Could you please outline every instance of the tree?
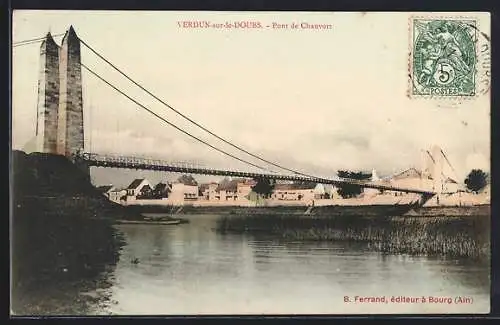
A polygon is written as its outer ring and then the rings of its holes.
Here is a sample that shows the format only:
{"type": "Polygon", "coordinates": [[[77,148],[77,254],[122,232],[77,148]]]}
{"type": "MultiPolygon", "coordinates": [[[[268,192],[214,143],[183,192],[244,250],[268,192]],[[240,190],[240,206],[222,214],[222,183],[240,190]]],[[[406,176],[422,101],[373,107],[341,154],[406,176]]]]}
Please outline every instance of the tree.
{"type": "Polygon", "coordinates": [[[160,182],[154,187],[153,192],[153,197],[156,199],[168,198],[170,191],[168,184],[160,182]]]}
{"type": "Polygon", "coordinates": [[[181,175],[178,179],[179,182],[184,184],[187,185],[195,186],[199,184],[197,182],[192,175],[187,175],[183,174],[185,175],[181,175]]]}
{"type": "Polygon", "coordinates": [[[271,194],[274,188],[274,184],[270,179],[266,178],[260,178],[256,179],[257,183],[252,187],[252,191],[264,197],[264,198],[268,198],[271,194]]]}
{"type": "Polygon", "coordinates": [[[469,190],[474,191],[472,192],[477,192],[482,189],[487,185],[487,182],[488,174],[480,169],[473,169],[468,175],[464,182],[469,190]]]}
{"type": "Polygon", "coordinates": [[[367,180],[371,178],[372,176],[372,174],[370,173],[356,172],[344,170],[339,170],[337,173],[338,176],[342,178],[352,179],[359,180],[367,180]]]}
{"type": "MultiPolygon", "coordinates": [[[[349,184],[345,184],[338,186],[337,193],[343,198],[348,198],[355,197],[362,193],[362,187],[357,185],[349,184]]],[[[371,173],[355,172],[344,170],[339,170],[337,174],[339,177],[348,179],[359,180],[367,180],[371,178],[371,173]]]]}

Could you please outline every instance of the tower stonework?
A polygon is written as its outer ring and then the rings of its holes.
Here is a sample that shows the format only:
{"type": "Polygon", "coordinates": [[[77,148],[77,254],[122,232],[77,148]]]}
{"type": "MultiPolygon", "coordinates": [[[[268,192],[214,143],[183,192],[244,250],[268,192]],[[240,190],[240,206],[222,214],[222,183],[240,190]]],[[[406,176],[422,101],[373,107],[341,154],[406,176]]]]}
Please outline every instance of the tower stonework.
{"type": "Polygon", "coordinates": [[[38,83],[37,121],[36,128],[36,143],[37,151],[49,153],[57,153],[57,141],[59,94],[59,48],[52,37],[50,33],[48,33],[45,40],[42,42],[40,50],[40,71],[38,83]]]}
{"type": "Polygon", "coordinates": [[[80,41],[75,32],[72,25],[64,36],[59,53],[59,97],[58,116],[57,153],[61,155],[70,156],[84,149],[83,101],[82,98],[82,87],[80,45],[80,41]]]}

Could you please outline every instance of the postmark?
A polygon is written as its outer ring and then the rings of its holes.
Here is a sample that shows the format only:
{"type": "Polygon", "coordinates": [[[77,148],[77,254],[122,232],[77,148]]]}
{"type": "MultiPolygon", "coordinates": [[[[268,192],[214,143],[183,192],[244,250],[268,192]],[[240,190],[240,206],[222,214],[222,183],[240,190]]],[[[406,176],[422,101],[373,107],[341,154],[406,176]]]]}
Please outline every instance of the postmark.
{"type": "Polygon", "coordinates": [[[484,87],[485,83],[481,81],[485,74],[489,76],[489,70],[478,56],[480,51],[479,43],[484,42],[478,27],[478,20],[471,18],[411,17],[410,26],[409,89],[410,97],[470,99],[476,97],[479,93],[484,94],[486,89],[480,90],[478,86],[484,87]]]}

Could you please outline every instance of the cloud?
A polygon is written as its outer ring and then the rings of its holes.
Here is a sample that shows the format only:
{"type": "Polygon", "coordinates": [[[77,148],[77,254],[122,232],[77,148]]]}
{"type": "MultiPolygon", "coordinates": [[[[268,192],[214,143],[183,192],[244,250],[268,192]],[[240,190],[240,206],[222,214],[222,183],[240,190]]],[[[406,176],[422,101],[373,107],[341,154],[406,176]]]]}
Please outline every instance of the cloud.
{"type": "MultiPolygon", "coordinates": [[[[368,170],[375,168],[382,175],[420,164],[421,150],[436,144],[442,147],[457,171],[463,176],[473,166],[488,167],[490,154],[489,97],[479,97],[454,105],[448,105],[436,99],[409,98],[407,94],[408,80],[408,14],[396,12],[388,21],[383,15],[366,14],[361,22],[344,14],[307,14],[315,19],[337,21],[336,28],[329,33],[296,33],[208,31],[181,31],[175,26],[180,13],[116,13],[112,14],[85,12],[17,12],[14,18],[14,41],[32,38],[49,29],[62,33],[72,23],[79,35],[132,77],[172,106],[226,139],[268,159],[288,167],[311,173],[330,175],[339,169],[368,170]]],[[[88,150],[156,157],[168,160],[189,160],[220,168],[255,170],[199,143],[157,119],[86,73],[82,76],[88,150]]],[[[21,148],[34,135],[36,114],[39,48],[35,47],[18,47],[13,54],[13,148],[21,148]]],[[[92,53],[83,51],[83,60],[105,77],[142,103],[174,124],[220,148],[259,165],[264,163],[238,151],[201,131],[147,95],[97,59],[92,53]]],[[[211,13],[189,13],[191,19],[213,17],[211,13]]],[[[294,13],[280,13],[282,17],[306,19],[294,13]]],[[[259,13],[257,18],[272,19],[259,13]]],[[[227,13],[228,20],[235,13],[227,13]]]]}

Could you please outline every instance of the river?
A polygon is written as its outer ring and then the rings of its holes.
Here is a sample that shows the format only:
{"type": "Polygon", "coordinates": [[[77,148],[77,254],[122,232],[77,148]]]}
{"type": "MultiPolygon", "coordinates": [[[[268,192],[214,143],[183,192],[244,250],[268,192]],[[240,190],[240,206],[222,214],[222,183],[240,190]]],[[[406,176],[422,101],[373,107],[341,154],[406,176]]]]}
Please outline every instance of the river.
{"type": "Polygon", "coordinates": [[[218,216],[187,216],[191,223],[178,225],[117,225],[117,229],[124,234],[127,244],[122,250],[120,260],[110,278],[111,286],[99,291],[108,303],[99,303],[91,310],[92,314],[141,315],[224,314],[308,314],[437,313],[489,313],[489,262],[472,260],[384,254],[368,250],[367,245],[342,242],[298,242],[278,240],[278,238],[257,237],[247,234],[220,234],[214,231],[218,216]],[[385,302],[361,302],[356,297],[385,297],[385,302]],[[401,302],[401,299],[426,297],[426,301],[401,302]]]}

